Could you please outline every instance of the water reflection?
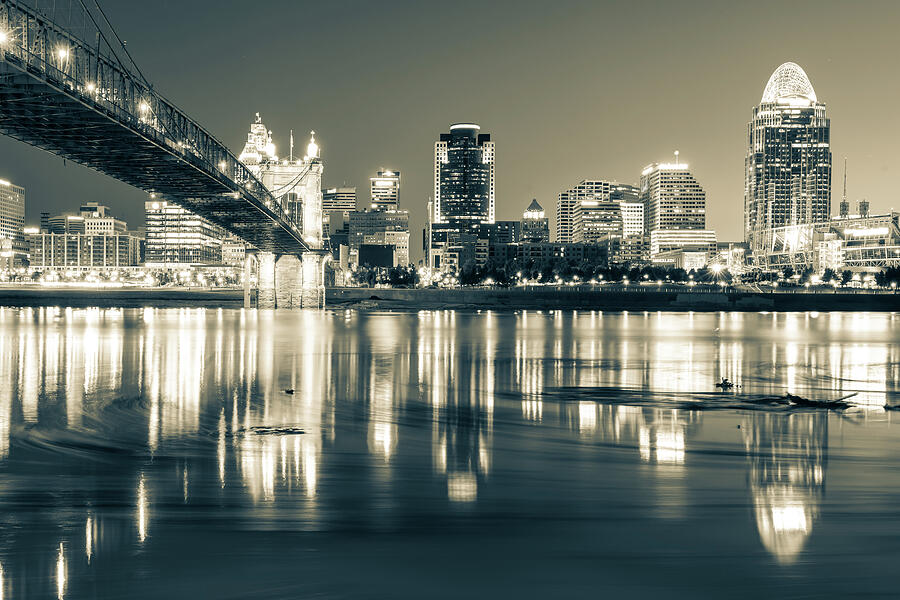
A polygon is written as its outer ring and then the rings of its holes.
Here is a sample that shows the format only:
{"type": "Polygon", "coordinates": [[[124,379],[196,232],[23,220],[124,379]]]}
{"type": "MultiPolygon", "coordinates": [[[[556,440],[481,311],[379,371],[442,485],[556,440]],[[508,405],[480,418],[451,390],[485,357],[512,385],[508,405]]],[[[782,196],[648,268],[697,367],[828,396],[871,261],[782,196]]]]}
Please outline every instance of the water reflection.
{"type": "MultiPolygon", "coordinates": [[[[552,489],[556,498],[588,496],[592,504],[607,500],[592,486],[599,480],[635,494],[624,501],[644,506],[651,518],[673,524],[690,521],[697,488],[724,495],[724,485],[710,477],[709,438],[731,450],[715,457],[732,470],[748,468],[758,538],[781,565],[801,560],[818,517],[824,488],[829,419],[827,413],[740,413],[741,428],[724,427],[703,412],[663,402],[710,401],[714,381],[726,376],[742,385],[736,395],[798,393],[829,398],[856,393],[866,418],[847,424],[863,430],[895,393],[899,372],[895,323],[891,316],[698,314],[563,312],[390,314],[197,310],[0,309],[0,466],[13,482],[0,485],[0,501],[31,526],[33,533],[0,546],[0,595],[20,598],[25,574],[40,571],[44,596],[77,597],[83,580],[126,550],[147,560],[196,521],[209,527],[326,532],[363,527],[400,527],[424,513],[434,520],[473,513],[505,494],[511,479],[522,496],[502,500],[540,518],[556,507],[529,503],[552,489]],[[546,465],[574,474],[564,484],[546,465]],[[39,517],[21,510],[37,497],[39,517]]],[[[889,416],[880,412],[879,425],[889,426],[889,416]]]]}
{"type": "Polygon", "coordinates": [[[742,428],[749,465],[749,483],[753,501],[755,519],[763,545],[781,564],[790,564],[796,561],[810,536],[824,490],[828,435],[828,414],[819,412],[784,415],[753,413],[745,418],[742,428]]]}

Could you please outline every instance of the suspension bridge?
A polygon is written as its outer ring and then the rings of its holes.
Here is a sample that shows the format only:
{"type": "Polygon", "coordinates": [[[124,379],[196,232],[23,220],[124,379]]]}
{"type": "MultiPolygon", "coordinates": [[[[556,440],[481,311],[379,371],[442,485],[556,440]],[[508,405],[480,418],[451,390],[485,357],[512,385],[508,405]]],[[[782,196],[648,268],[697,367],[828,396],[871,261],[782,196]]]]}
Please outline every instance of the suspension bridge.
{"type": "Polygon", "coordinates": [[[53,10],[15,0],[0,0],[0,133],[94,169],[161,198],[168,199],[217,224],[263,252],[280,255],[299,254],[309,249],[301,228],[285,206],[224,144],[152,88],[136,65],[97,2],[90,9],[84,0],[58,3],[68,7],[67,17],[53,4],[53,10]]]}

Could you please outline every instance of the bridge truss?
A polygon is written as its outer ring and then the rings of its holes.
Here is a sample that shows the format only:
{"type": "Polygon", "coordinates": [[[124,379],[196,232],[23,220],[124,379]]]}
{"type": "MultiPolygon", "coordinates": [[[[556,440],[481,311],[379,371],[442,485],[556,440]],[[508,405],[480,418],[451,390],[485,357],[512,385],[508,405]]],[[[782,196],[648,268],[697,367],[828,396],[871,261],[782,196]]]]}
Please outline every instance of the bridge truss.
{"type": "Polygon", "coordinates": [[[61,26],[38,9],[16,0],[0,0],[0,133],[94,169],[147,192],[180,205],[217,224],[261,250],[283,254],[298,253],[307,249],[299,226],[283,204],[223,144],[182,111],[151,88],[133,61],[122,59],[123,44],[117,49],[97,17],[80,1],[83,25],[79,36],[61,26]]]}

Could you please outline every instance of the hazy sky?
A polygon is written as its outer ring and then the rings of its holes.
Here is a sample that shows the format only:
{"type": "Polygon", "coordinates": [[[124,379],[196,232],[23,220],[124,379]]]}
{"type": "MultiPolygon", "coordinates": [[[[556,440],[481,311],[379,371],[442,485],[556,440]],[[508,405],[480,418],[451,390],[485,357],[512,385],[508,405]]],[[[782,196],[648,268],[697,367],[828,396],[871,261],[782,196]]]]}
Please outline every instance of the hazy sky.
{"type": "MultiPolygon", "coordinates": [[[[288,128],[294,128],[297,147],[304,148],[308,131],[315,128],[325,164],[324,185],[357,185],[361,202],[367,199],[368,177],[381,167],[402,170],[401,207],[411,210],[411,251],[419,258],[426,199],[431,194],[434,140],[455,121],[475,121],[497,144],[497,218],[518,218],[533,196],[554,216],[557,192],[590,177],[637,183],[641,169],[650,162],[669,159],[677,148],[707,191],[709,223],[723,240],[740,239],[746,126],[770,74],[782,61],[797,61],[806,71],[831,120],[834,161],[833,213],[840,198],[843,155],[849,158],[849,197],[868,197],[874,211],[900,206],[894,192],[900,158],[900,79],[898,75],[900,2],[739,2],[664,1],[578,2],[565,0],[357,2],[341,1],[105,1],[101,3],[148,79],[165,95],[239,153],[255,111],[273,132],[280,155],[288,154],[288,128]]],[[[0,176],[27,187],[28,223],[36,223],[40,210],[65,211],[90,198],[109,204],[134,227],[142,225],[144,193],[5,137],[0,139],[0,176]]]]}

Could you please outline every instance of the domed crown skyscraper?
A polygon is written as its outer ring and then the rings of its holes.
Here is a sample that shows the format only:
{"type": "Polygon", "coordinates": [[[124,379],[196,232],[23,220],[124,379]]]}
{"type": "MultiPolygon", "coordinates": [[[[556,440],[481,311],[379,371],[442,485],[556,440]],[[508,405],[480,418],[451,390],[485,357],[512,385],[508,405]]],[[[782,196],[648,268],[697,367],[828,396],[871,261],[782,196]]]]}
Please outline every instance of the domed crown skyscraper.
{"type": "Polygon", "coordinates": [[[748,128],[748,149],[745,162],[745,239],[755,255],[762,256],[774,238],[773,232],[775,228],[827,221],[830,216],[832,157],[830,145],[830,121],[826,115],[825,104],[819,101],[809,78],[800,66],[792,62],[786,62],[777,68],[768,80],[759,105],[755,107],[748,128]]]}

